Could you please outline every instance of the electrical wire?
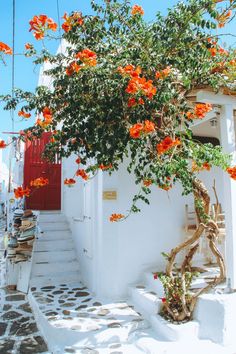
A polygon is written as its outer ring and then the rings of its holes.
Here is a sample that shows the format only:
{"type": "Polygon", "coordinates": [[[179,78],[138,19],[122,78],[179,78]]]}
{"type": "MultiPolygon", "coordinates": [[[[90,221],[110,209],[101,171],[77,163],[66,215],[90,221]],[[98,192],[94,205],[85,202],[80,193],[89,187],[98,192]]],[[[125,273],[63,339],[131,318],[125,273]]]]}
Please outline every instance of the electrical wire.
{"type": "Polygon", "coordinates": [[[57,6],[57,10],[58,24],[58,29],[60,37],[61,37],[61,26],[60,11],[59,0],[56,0],[57,6]]]}
{"type": "Polygon", "coordinates": [[[59,0],[56,0],[57,12],[58,28],[59,35],[60,39],[59,50],[60,54],[62,51],[62,40],[61,25],[60,11],[59,0]]]}
{"type": "MultiPolygon", "coordinates": [[[[13,0],[12,5],[12,84],[12,92],[11,90],[12,99],[14,99],[15,93],[14,95],[15,79],[15,19],[16,15],[14,14],[16,13],[15,8],[15,0],[13,0]]],[[[8,189],[8,193],[12,192],[11,191],[12,167],[13,147],[12,143],[11,146],[11,148],[9,154],[9,174],[8,189]]],[[[11,110],[11,114],[12,132],[14,132],[15,126],[15,111],[13,107],[11,110]]],[[[8,207],[8,213],[9,211],[9,205],[8,207]]]]}
{"type": "MultiPolygon", "coordinates": [[[[15,16],[15,0],[13,0],[12,7],[12,99],[14,98],[15,78],[15,16]]],[[[14,132],[15,124],[14,109],[12,109],[11,112],[12,127],[12,131],[14,132]]]]}

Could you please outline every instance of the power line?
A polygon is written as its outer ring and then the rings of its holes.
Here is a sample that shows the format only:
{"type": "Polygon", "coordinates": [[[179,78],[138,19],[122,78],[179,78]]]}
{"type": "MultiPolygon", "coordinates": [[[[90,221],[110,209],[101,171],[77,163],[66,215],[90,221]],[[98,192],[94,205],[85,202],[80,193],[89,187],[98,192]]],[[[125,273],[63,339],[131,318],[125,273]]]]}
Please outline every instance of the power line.
{"type": "Polygon", "coordinates": [[[58,29],[60,37],[61,37],[61,26],[60,11],[59,0],[56,0],[57,6],[57,10],[58,24],[58,29]]]}
{"type": "MultiPolygon", "coordinates": [[[[12,9],[12,53],[13,51],[12,56],[12,98],[14,98],[15,77],[15,16],[15,0],[13,0],[12,9]]],[[[14,131],[15,124],[14,113],[14,109],[11,110],[12,127],[12,131],[14,131]]]]}
{"type": "MultiPolygon", "coordinates": [[[[15,16],[15,0],[13,0],[12,5],[12,89],[11,87],[12,91],[11,94],[12,96],[12,100],[14,97],[15,77],[15,16]]],[[[11,145],[10,151],[9,154],[9,174],[8,189],[8,193],[12,192],[11,191],[11,187],[12,169],[13,146],[11,145]]],[[[16,130],[15,129],[15,120],[14,113],[15,115],[14,108],[12,108],[11,111],[11,115],[12,131],[16,130]]],[[[9,212],[9,200],[8,202],[8,214],[9,212]]]]}

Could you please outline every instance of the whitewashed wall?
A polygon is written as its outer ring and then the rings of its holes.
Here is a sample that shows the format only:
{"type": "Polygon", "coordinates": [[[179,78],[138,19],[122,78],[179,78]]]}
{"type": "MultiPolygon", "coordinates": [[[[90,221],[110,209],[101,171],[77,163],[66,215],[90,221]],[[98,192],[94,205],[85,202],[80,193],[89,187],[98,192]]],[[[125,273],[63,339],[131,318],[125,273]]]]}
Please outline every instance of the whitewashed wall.
{"type": "MultiPolygon", "coordinates": [[[[168,252],[173,247],[184,239],[185,209],[185,204],[193,202],[191,195],[183,198],[181,185],[177,185],[168,193],[153,186],[150,198],[150,206],[141,203],[141,213],[131,215],[126,221],[118,223],[110,223],[109,216],[113,213],[124,213],[130,208],[132,197],[137,191],[137,187],[133,182],[133,177],[128,174],[125,164],[119,170],[111,176],[106,172],[101,173],[103,178],[98,177],[85,184],[80,180],[74,188],[63,187],[63,209],[70,223],[76,247],[82,277],[87,286],[101,295],[116,298],[127,296],[128,284],[139,281],[144,271],[150,268],[163,269],[166,262],[161,255],[162,251],[168,252]],[[118,198],[114,201],[102,200],[102,190],[116,190],[118,198]],[[91,220],[87,219],[82,222],[83,216],[91,217],[91,220]]],[[[210,172],[203,172],[200,176],[209,188],[214,201],[214,195],[211,189],[215,177],[220,200],[223,205],[222,171],[214,169],[210,172]]],[[[75,156],[65,160],[63,164],[63,179],[72,177],[76,169],[75,156]]]]}
{"type": "Polygon", "coordinates": [[[9,179],[9,171],[7,166],[6,163],[3,162],[2,152],[0,149],[0,203],[4,203],[6,200],[7,191],[9,179]]]}
{"type": "MultiPolygon", "coordinates": [[[[62,208],[70,224],[73,236],[78,259],[80,264],[80,268],[82,279],[91,290],[96,290],[97,276],[97,262],[99,261],[98,252],[99,247],[97,245],[99,238],[99,228],[102,218],[100,214],[102,200],[99,196],[98,178],[95,178],[89,182],[83,182],[81,178],[77,178],[77,182],[75,186],[72,187],[62,186],[62,208]]],[[[77,156],[72,156],[69,158],[63,160],[62,169],[63,174],[62,178],[63,182],[65,178],[72,178],[77,168],[75,161],[77,156]]]]}
{"type": "MultiPolygon", "coordinates": [[[[140,204],[142,210],[141,213],[131,215],[126,221],[118,223],[110,223],[108,220],[110,214],[114,212],[122,213],[130,208],[132,195],[137,191],[131,177],[125,170],[125,168],[121,168],[120,171],[113,176],[109,177],[107,173],[104,177],[104,183],[103,188],[109,190],[116,189],[118,194],[118,201],[103,201],[103,227],[104,249],[104,262],[102,272],[104,279],[104,287],[105,295],[123,295],[126,293],[128,284],[138,281],[142,275],[143,271],[149,268],[164,269],[165,261],[161,254],[162,251],[169,252],[173,247],[184,239],[185,211],[185,204],[194,202],[191,196],[185,197],[182,196],[182,189],[180,185],[176,185],[171,191],[167,192],[161,190],[154,186],[152,188],[152,194],[150,198],[151,205],[140,204]]],[[[211,172],[205,172],[201,174],[201,178],[206,182],[207,187],[211,188],[213,181],[213,176],[216,178],[219,189],[219,197],[223,196],[221,177],[221,172],[215,169],[211,172]]]]}

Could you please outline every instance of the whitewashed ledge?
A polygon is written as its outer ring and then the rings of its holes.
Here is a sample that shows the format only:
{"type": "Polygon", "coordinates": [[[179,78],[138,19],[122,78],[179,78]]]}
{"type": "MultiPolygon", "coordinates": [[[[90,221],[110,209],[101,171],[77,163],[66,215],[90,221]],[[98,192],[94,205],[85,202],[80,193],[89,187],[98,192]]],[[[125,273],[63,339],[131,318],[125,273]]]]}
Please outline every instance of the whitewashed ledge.
{"type": "Polygon", "coordinates": [[[236,325],[236,293],[229,294],[205,294],[200,297],[197,303],[193,321],[181,324],[175,324],[167,321],[159,315],[151,316],[151,323],[156,333],[161,336],[164,340],[177,342],[182,341],[193,341],[198,339],[203,340],[209,340],[224,347],[234,346],[236,347],[235,331],[236,325]]]}
{"type": "Polygon", "coordinates": [[[188,339],[188,341],[193,341],[197,339],[198,338],[199,328],[199,323],[196,321],[192,321],[181,324],[175,324],[168,321],[159,315],[156,315],[151,317],[151,322],[154,329],[164,340],[171,341],[180,341],[188,339]]]}
{"type": "Polygon", "coordinates": [[[235,336],[236,320],[236,293],[229,294],[209,294],[201,295],[198,301],[194,315],[194,319],[199,322],[199,339],[209,339],[216,343],[220,344],[224,346],[235,345],[236,340],[235,336]]]}

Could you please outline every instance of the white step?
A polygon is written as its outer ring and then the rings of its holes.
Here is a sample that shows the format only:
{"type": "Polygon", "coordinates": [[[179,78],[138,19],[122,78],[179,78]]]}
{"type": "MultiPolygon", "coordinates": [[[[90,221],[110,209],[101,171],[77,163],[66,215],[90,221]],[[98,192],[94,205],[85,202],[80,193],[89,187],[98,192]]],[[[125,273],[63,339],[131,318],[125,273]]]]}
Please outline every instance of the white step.
{"type": "Polygon", "coordinates": [[[66,222],[66,218],[64,214],[58,213],[53,213],[41,214],[41,212],[38,219],[40,223],[43,222],[49,222],[53,221],[54,222],[66,222]]]}
{"type": "Polygon", "coordinates": [[[30,283],[30,287],[34,287],[34,286],[38,287],[46,285],[49,285],[66,284],[80,281],[80,275],[78,271],[75,271],[73,272],[57,273],[49,274],[46,276],[35,276],[31,279],[30,283]]]}
{"type": "Polygon", "coordinates": [[[49,251],[68,250],[72,250],[74,247],[73,242],[70,238],[69,240],[56,240],[37,242],[36,241],[35,246],[34,250],[37,252],[38,251],[49,251]]]}
{"type": "Polygon", "coordinates": [[[69,226],[67,222],[57,222],[51,221],[49,222],[39,222],[39,225],[40,229],[42,232],[52,230],[52,231],[56,231],[61,230],[61,231],[65,230],[69,231],[69,226]]]}
{"type": "Polygon", "coordinates": [[[194,279],[191,285],[191,289],[200,289],[207,286],[207,282],[204,279],[200,278],[198,279],[194,279]]]}
{"type": "Polygon", "coordinates": [[[76,259],[76,257],[75,250],[73,249],[69,250],[63,250],[47,251],[49,250],[43,251],[36,251],[34,254],[34,263],[45,262],[49,261],[49,260],[53,262],[56,261],[64,261],[76,259]]]}
{"type": "Polygon", "coordinates": [[[153,292],[149,289],[143,286],[138,286],[130,288],[131,298],[133,302],[137,307],[144,315],[145,317],[159,313],[160,309],[161,309],[162,303],[161,299],[153,292]]]}
{"type": "Polygon", "coordinates": [[[58,262],[51,262],[39,263],[35,263],[32,271],[32,275],[34,276],[43,275],[47,276],[47,275],[50,270],[50,273],[70,272],[77,271],[79,270],[79,266],[77,261],[75,260],[71,260],[73,261],[69,261],[63,262],[64,261],[58,262]]]}
{"type": "Polygon", "coordinates": [[[145,275],[145,280],[147,287],[156,292],[159,297],[164,297],[164,289],[162,284],[160,280],[158,279],[154,279],[154,275],[153,272],[146,272],[145,275]]]}
{"type": "Polygon", "coordinates": [[[193,343],[198,339],[199,327],[199,322],[195,321],[190,321],[186,323],[180,324],[174,324],[170,322],[167,321],[159,315],[154,315],[156,316],[151,316],[151,323],[153,328],[160,338],[160,335],[163,340],[178,342],[180,341],[184,341],[183,344],[187,342],[188,343],[193,343]]]}
{"type": "Polygon", "coordinates": [[[39,234],[37,241],[39,242],[47,240],[47,241],[54,240],[63,240],[61,239],[67,240],[72,239],[72,236],[70,231],[57,231],[49,230],[51,231],[46,231],[42,233],[39,234]]]}

